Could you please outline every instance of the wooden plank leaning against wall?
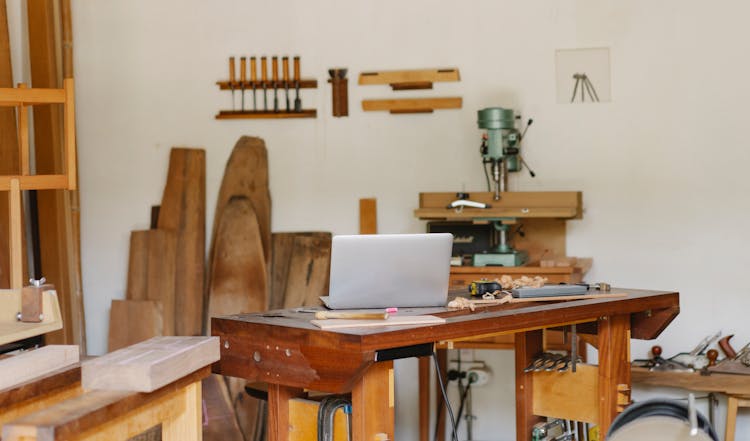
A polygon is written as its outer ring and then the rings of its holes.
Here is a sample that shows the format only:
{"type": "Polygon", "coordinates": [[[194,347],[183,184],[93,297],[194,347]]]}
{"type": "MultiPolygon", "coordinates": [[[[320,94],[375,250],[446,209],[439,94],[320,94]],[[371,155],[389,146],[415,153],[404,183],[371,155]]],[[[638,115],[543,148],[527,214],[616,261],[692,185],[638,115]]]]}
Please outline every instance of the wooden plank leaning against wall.
{"type": "MultiPolygon", "coordinates": [[[[1,107],[0,112],[0,175],[15,174],[20,173],[19,160],[18,140],[17,136],[15,110],[11,107],[1,107]]],[[[0,288],[10,288],[10,268],[8,250],[9,213],[8,206],[8,193],[0,191],[0,233],[0,272],[0,288]]],[[[0,88],[13,87],[12,71],[6,3],[6,0],[0,0],[0,88]]]]}
{"type": "MultiPolygon", "coordinates": [[[[49,282],[55,285],[60,301],[64,325],[63,330],[47,335],[47,343],[63,343],[79,345],[82,353],[86,353],[85,344],[85,325],[81,284],[79,214],[78,191],[51,190],[38,192],[38,205],[42,272],[49,282]]],[[[63,59],[63,77],[72,79],[72,50],[71,13],[69,0],[28,0],[27,5],[32,88],[58,88],[62,85],[59,58],[63,59]],[[61,37],[55,32],[57,23],[61,24],[61,37]],[[57,54],[62,48],[62,56],[57,54]]],[[[62,109],[57,106],[38,106],[34,112],[34,132],[36,169],[37,173],[52,173],[62,168],[63,161],[62,154],[63,129],[62,109]]]]}

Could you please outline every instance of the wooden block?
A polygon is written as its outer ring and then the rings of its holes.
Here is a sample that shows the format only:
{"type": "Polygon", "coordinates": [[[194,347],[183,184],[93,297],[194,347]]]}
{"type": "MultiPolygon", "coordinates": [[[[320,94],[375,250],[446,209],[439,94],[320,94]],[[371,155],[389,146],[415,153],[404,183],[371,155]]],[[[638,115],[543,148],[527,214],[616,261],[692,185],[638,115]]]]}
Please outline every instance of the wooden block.
{"type": "Polygon", "coordinates": [[[405,316],[393,315],[384,320],[365,320],[343,319],[311,320],[312,324],[324,330],[329,330],[349,328],[396,326],[423,325],[440,324],[445,323],[445,319],[440,317],[430,315],[410,316],[405,316]]]}
{"type": "Polygon", "coordinates": [[[142,342],[154,337],[161,336],[163,328],[162,306],[159,302],[148,300],[113,300],[111,305],[109,325],[109,336],[108,340],[109,352],[114,351],[136,343],[142,342]]]}
{"type": "Polygon", "coordinates": [[[49,345],[17,355],[0,360],[0,390],[5,389],[62,368],[78,363],[79,359],[79,347],[75,345],[49,345]]]}
{"type": "Polygon", "coordinates": [[[563,372],[533,372],[533,414],[593,423],[598,423],[598,405],[599,399],[598,376],[598,368],[593,365],[578,363],[575,374],[571,371],[563,372]]]}
{"type": "Polygon", "coordinates": [[[82,386],[86,389],[121,390],[151,392],[219,359],[219,337],[175,337],[158,337],[139,343],[82,363],[82,386]]]}

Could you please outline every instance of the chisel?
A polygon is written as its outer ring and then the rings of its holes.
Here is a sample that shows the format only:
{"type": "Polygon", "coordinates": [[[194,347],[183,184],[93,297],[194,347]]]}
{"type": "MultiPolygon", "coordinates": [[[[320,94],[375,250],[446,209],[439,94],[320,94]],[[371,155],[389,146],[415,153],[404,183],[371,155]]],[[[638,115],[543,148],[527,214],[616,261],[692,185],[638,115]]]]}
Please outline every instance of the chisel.
{"type": "Polygon", "coordinates": [[[245,111],[245,96],[244,91],[245,93],[246,77],[246,67],[247,69],[246,61],[246,57],[242,56],[240,60],[240,77],[241,99],[241,111],[245,111]]]}
{"type": "Polygon", "coordinates": [[[294,77],[295,89],[294,112],[301,112],[301,100],[299,95],[300,83],[300,56],[295,56],[293,60],[294,62],[294,77]]]}
{"type": "Polygon", "coordinates": [[[274,112],[278,112],[278,57],[273,55],[272,60],[272,74],[274,94],[274,112]]]}
{"type": "Polygon", "coordinates": [[[351,319],[374,320],[384,320],[388,319],[389,315],[387,312],[377,313],[369,313],[347,312],[323,311],[317,311],[315,314],[315,318],[319,320],[332,319],[351,319]]]}
{"type": "Polygon", "coordinates": [[[268,111],[267,92],[267,57],[263,56],[265,57],[261,57],[261,78],[263,90],[264,100],[264,111],[268,111]]]}
{"type": "Polygon", "coordinates": [[[282,58],[283,70],[283,79],[285,91],[286,107],[286,111],[288,112],[290,111],[289,88],[289,60],[287,55],[282,58]]]}
{"type": "Polygon", "coordinates": [[[235,74],[235,58],[230,56],[229,61],[229,83],[232,93],[232,110],[235,111],[235,79],[236,81],[235,74]]]}
{"type": "Polygon", "coordinates": [[[251,80],[253,93],[253,111],[257,111],[256,91],[257,85],[257,66],[256,57],[250,57],[251,80]]]}

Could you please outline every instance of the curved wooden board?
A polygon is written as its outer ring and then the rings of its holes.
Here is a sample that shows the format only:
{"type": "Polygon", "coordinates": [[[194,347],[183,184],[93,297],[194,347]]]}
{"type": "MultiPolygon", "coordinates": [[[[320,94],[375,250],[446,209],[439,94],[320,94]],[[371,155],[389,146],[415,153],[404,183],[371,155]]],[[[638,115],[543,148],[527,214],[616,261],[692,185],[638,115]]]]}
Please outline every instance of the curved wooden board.
{"type": "Polygon", "coordinates": [[[244,196],[234,196],[228,202],[220,217],[215,238],[215,252],[211,264],[211,273],[208,290],[209,298],[209,318],[214,316],[265,311],[268,305],[267,294],[267,285],[265,259],[259,233],[259,225],[252,202],[244,196]]]}
{"type": "MultiPolygon", "coordinates": [[[[221,186],[217,198],[212,237],[215,242],[218,221],[225,207],[232,196],[246,196],[252,203],[257,216],[266,267],[270,267],[271,251],[271,202],[269,188],[268,159],[267,152],[264,141],[260,138],[247,136],[242,136],[237,142],[227,162],[221,186]]],[[[214,254],[212,241],[210,256],[210,260],[214,254]]]]}

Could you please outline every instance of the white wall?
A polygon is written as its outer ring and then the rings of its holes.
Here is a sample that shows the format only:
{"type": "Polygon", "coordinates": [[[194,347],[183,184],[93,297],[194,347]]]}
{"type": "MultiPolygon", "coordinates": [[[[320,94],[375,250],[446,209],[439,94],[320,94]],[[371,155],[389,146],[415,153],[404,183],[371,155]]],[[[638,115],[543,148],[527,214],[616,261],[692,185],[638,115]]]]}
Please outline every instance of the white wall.
{"type": "MultiPolygon", "coordinates": [[[[691,348],[702,337],[719,329],[736,335],[738,345],[750,338],[748,290],[744,273],[750,265],[745,217],[750,213],[747,138],[750,66],[747,21],[750,3],[733,1],[710,4],[696,1],[490,0],[459,1],[329,0],[306,1],[80,0],[73,2],[82,219],[83,271],[89,352],[97,355],[105,351],[109,303],[124,296],[129,230],[147,228],[150,205],[160,203],[170,146],[201,146],[207,150],[208,227],[212,221],[214,201],[226,159],[236,139],[243,134],[263,136],[269,149],[274,231],[322,229],[344,234],[357,232],[357,200],[361,197],[378,197],[380,232],[418,232],[425,227],[411,216],[420,191],[482,190],[484,183],[477,152],[480,134],[475,122],[476,110],[488,106],[511,107],[536,120],[525,143],[525,157],[538,174],[534,181],[524,174],[512,177],[512,190],[580,190],[584,192],[585,219],[569,223],[568,254],[596,258],[588,279],[629,287],[680,290],[682,313],[658,340],[668,354],[691,348]],[[213,114],[230,104],[229,92],[220,92],[213,83],[225,79],[229,55],[301,54],[303,76],[316,76],[321,87],[303,92],[303,104],[319,108],[318,119],[216,121],[213,114]],[[458,66],[462,82],[437,84],[432,94],[464,96],[463,110],[404,116],[361,112],[360,102],[363,97],[392,97],[387,87],[356,87],[357,74],[363,70],[420,68],[458,66]],[[610,47],[613,102],[599,105],[556,105],[554,58],[556,48],[610,47]],[[332,119],[326,69],[338,66],[350,68],[350,117],[332,119]]],[[[415,439],[417,418],[413,361],[400,363],[397,440],[415,439]]],[[[474,439],[513,440],[513,402],[480,412],[474,439]]],[[[494,384],[488,391],[507,395],[512,369],[498,353],[494,384]]],[[[635,342],[632,356],[643,357],[653,342],[635,342]]],[[[737,439],[748,439],[748,421],[741,420],[737,439]]]]}

